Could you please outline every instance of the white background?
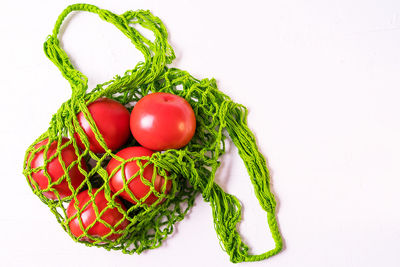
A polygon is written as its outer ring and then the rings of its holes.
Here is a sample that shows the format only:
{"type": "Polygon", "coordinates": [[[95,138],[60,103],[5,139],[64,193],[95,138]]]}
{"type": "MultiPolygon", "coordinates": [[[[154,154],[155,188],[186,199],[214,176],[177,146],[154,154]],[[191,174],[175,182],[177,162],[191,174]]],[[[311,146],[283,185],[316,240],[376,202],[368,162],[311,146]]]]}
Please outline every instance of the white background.
{"type": "MultiPolygon", "coordinates": [[[[163,0],[145,1],[115,1],[86,1],[119,14],[127,10],[149,9],[166,23],[177,58],[173,65],[187,70],[198,78],[215,77],[221,90],[249,108],[249,125],[257,137],[259,148],[267,157],[272,175],[273,189],[279,202],[278,217],[285,243],[284,251],[271,259],[256,263],[246,263],[240,266],[400,266],[400,65],[400,0],[343,0],[221,1],[213,0],[191,1],[163,0]]],[[[97,248],[90,248],[72,241],[56,222],[55,218],[31,191],[22,173],[24,150],[47,128],[51,116],[70,95],[69,85],[43,53],[43,42],[52,29],[58,15],[71,1],[20,1],[2,0],[0,21],[0,81],[2,101],[0,107],[1,186],[0,191],[0,254],[2,266],[231,266],[228,255],[220,248],[212,223],[211,207],[199,196],[193,209],[160,248],[137,255],[126,255],[97,248]]],[[[89,77],[91,87],[133,67],[141,56],[120,32],[93,14],[74,14],[67,22],[62,39],[63,45],[76,67],[89,77]]],[[[259,207],[243,165],[234,148],[223,159],[223,169],[216,180],[225,190],[237,196],[244,205],[243,221],[239,229],[253,252],[260,253],[273,248],[264,212],[259,207]]]]}

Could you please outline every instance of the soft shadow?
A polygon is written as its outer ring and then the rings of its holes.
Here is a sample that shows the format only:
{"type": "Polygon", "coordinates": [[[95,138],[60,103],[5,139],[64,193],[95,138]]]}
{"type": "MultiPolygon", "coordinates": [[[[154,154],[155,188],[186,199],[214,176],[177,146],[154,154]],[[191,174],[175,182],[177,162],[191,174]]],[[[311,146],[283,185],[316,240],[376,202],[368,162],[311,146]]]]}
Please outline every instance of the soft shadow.
{"type": "Polygon", "coordinates": [[[232,149],[234,145],[231,139],[227,138],[225,141],[225,152],[219,159],[220,163],[221,163],[218,169],[216,170],[215,177],[214,181],[226,192],[228,187],[229,179],[231,176],[232,165],[234,154],[235,156],[233,149],[232,149]]]}

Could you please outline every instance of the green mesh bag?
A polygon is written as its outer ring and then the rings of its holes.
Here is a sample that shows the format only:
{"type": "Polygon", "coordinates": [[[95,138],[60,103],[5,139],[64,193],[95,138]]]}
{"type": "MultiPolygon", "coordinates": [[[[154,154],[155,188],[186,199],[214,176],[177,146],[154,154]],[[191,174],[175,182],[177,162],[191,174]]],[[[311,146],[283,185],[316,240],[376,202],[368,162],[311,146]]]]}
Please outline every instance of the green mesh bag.
{"type": "MultiPolygon", "coordinates": [[[[75,241],[83,243],[88,246],[102,247],[108,250],[120,250],[126,254],[140,253],[145,250],[159,247],[164,239],[173,232],[174,224],[183,219],[193,205],[196,194],[201,193],[205,201],[211,204],[215,228],[222,249],[228,253],[232,262],[253,261],[263,260],[278,253],[282,248],[282,240],[275,215],[276,202],[270,188],[268,171],[264,157],[257,149],[255,137],[249,129],[246,121],[247,111],[245,107],[232,101],[228,96],[219,91],[214,79],[197,80],[184,70],[166,67],[175,57],[174,52],[167,40],[167,31],[160,19],[154,16],[148,11],[129,11],[121,15],[87,4],[75,4],[66,8],[59,17],[53,31],[44,44],[45,54],[60,70],[65,79],[69,81],[72,91],[71,98],[62,104],[58,111],[52,116],[49,128],[27,149],[24,160],[24,174],[33,191],[52,212],[61,226],[75,241]],[[130,109],[142,97],[153,92],[167,92],[181,96],[189,102],[195,112],[197,128],[194,136],[188,145],[181,149],[174,149],[155,153],[150,157],[136,157],[126,160],[116,156],[117,151],[111,151],[107,146],[87,108],[88,104],[102,97],[110,98],[118,101],[130,109]],[[98,14],[100,18],[114,25],[131,40],[134,45],[144,56],[144,62],[139,62],[134,69],[126,71],[123,76],[116,76],[110,81],[99,85],[88,91],[87,78],[74,68],[65,52],[60,46],[58,35],[62,23],[66,16],[73,11],[86,11],[98,14]],[[275,243],[275,248],[259,255],[250,255],[248,246],[242,241],[237,229],[241,216],[241,205],[236,197],[225,192],[214,182],[215,174],[220,164],[218,159],[225,151],[226,138],[230,138],[236,146],[248,172],[260,205],[267,213],[269,228],[275,243]],[[118,160],[124,165],[135,161],[140,168],[135,179],[140,179],[152,190],[142,199],[137,199],[135,204],[120,199],[119,192],[112,194],[109,183],[110,178],[105,167],[112,157],[118,160]],[[95,154],[89,148],[88,138],[78,122],[77,115],[81,111],[88,121],[99,143],[105,150],[105,154],[95,154]],[[78,218],[90,204],[97,217],[90,225],[85,226],[79,218],[80,236],[73,235],[69,226],[72,219],[78,218]],[[87,189],[89,201],[82,207],[75,206],[78,213],[73,217],[67,217],[67,207],[72,202],[79,203],[78,194],[87,189]],[[171,192],[166,193],[166,185],[159,193],[154,187],[154,178],[157,174],[172,182],[171,192]],[[110,229],[106,236],[91,235],[91,229],[101,224],[110,229]],[[149,181],[143,178],[143,169],[150,164],[154,165],[153,178],[149,181]],[[105,219],[107,213],[113,210],[121,214],[117,222],[112,224],[105,219]],[[152,193],[165,200],[146,205],[144,201],[152,193]],[[154,33],[154,41],[145,38],[139,31],[140,26],[154,33]],[[55,163],[63,171],[56,179],[52,179],[51,168],[55,163]],[[107,203],[105,207],[96,206],[96,198],[100,196],[100,190],[107,203]],[[82,180],[77,186],[71,178],[72,171],[82,176],[82,180]],[[41,185],[33,178],[39,172],[45,179],[45,186],[41,185]],[[75,137],[79,135],[86,149],[80,150],[75,137]],[[35,156],[42,153],[43,159],[38,166],[34,164],[35,156]],[[59,188],[66,185],[68,194],[61,194],[59,188]],[[72,159],[66,160],[65,154],[67,150],[73,154],[72,159]]],[[[132,137],[123,147],[139,145],[132,137]]]]}

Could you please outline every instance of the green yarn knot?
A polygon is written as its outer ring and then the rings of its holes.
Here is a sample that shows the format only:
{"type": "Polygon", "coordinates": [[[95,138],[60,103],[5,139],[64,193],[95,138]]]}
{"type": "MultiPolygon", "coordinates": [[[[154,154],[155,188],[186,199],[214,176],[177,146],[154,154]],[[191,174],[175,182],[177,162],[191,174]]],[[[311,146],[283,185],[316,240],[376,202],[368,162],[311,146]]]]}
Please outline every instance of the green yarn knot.
{"type": "MultiPolygon", "coordinates": [[[[258,149],[255,138],[247,125],[247,108],[234,102],[219,90],[214,79],[198,80],[185,71],[167,67],[175,57],[174,51],[167,41],[168,35],[164,24],[149,11],[128,11],[120,16],[92,5],[76,4],[68,7],[60,14],[53,31],[44,44],[45,54],[60,70],[65,79],[69,81],[72,91],[71,98],[61,105],[58,111],[52,116],[49,129],[31,145],[26,152],[23,172],[34,193],[47,205],[65,231],[76,241],[84,243],[88,246],[103,247],[108,250],[120,250],[126,254],[140,253],[145,250],[159,247],[164,239],[173,232],[173,224],[183,219],[193,205],[196,194],[201,193],[205,201],[210,203],[214,220],[214,226],[222,247],[230,257],[231,262],[254,261],[265,259],[278,253],[282,248],[282,241],[275,215],[276,203],[270,187],[270,178],[265,159],[258,149]],[[82,112],[89,123],[99,143],[104,147],[107,147],[87,108],[88,104],[101,97],[106,97],[116,100],[125,105],[136,102],[142,97],[153,92],[166,92],[178,95],[186,99],[191,105],[196,115],[197,128],[195,135],[188,145],[181,149],[154,153],[143,166],[140,162],[141,158],[133,158],[122,162],[137,161],[142,171],[146,164],[154,164],[156,173],[172,181],[172,188],[169,194],[155,192],[153,183],[145,181],[151,188],[153,192],[168,199],[160,205],[145,206],[138,199],[137,204],[124,202],[128,210],[122,209],[116,198],[117,194],[112,194],[109,184],[110,178],[105,167],[111,158],[118,158],[113,151],[106,149],[106,153],[99,155],[90,151],[88,140],[77,119],[77,113],[82,112]],[[88,91],[87,77],[74,68],[58,39],[60,28],[67,15],[74,11],[86,11],[97,14],[103,20],[113,24],[125,35],[144,56],[144,60],[125,73],[88,91]],[[261,207],[267,212],[268,223],[276,248],[259,255],[248,255],[249,248],[241,239],[236,227],[241,219],[241,204],[236,197],[225,192],[214,182],[215,174],[220,164],[219,159],[225,152],[225,144],[227,137],[231,139],[246,167],[261,207]],[[94,242],[86,242],[72,235],[68,225],[71,220],[66,217],[66,207],[83,189],[99,188],[105,191],[105,197],[109,202],[109,208],[117,208],[129,223],[125,230],[118,230],[117,226],[110,226],[111,232],[107,235],[122,234],[117,240],[111,241],[104,237],[93,236],[84,228],[82,236],[94,242]],[[34,145],[47,138],[49,142],[44,149],[45,153],[49,148],[49,143],[57,142],[57,153],[52,157],[46,158],[43,170],[54,157],[58,157],[61,150],[68,145],[72,145],[79,158],[68,167],[62,162],[66,174],[57,182],[68,181],[72,195],[64,199],[50,200],[43,195],[47,192],[52,192],[52,188],[41,190],[32,178],[32,174],[38,170],[30,167],[31,155],[40,152],[34,145]],[[76,165],[85,178],[82,184],[76,189],[72,187],[68,170],[76,165]],[[142,27],[153,32],[155,40],[150,40],[140,34],[136,27],[142,27]],[[79,151],[75,134],[80,136],[86,149],[79,151]],[[62,146],[62,136],[69,137],[70,141],[62,146]],[[82,159],[90,166],[86,171],[81,164],[82,159]]],[[[107,225],[101,217],[102,213],[96,209],[97,221],[107,225]]],[[[124,147],[137,145],[136,140],[130,140],[124,147]]],[[[92,202],[96,196],[91,195],[92,202]]]]}

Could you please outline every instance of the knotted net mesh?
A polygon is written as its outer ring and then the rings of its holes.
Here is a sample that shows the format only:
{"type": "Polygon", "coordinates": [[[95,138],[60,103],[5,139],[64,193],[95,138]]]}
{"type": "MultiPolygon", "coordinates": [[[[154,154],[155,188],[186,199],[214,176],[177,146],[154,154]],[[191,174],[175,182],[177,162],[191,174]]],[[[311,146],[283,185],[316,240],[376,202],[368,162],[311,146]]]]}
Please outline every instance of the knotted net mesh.
{"type": "Polygon", "coordinates": [[[23,172],[34,193],[47,205],[62,227],[74,240],[90,246],[96,246],[132,254],[159,247],[164,239],[173,232],[174,224],[183,219],[193,205],[195,197],[199,192],[212,208],[215,229],[222,247],[230,256],[231,262],[253,261],[265,259],[279,252],[283,246],[275,215],[275,200],[270,188],[269,175],[265,159],[258,150],[255,139],[246,122],[247,111],[245,107],[234,102],[219,90],[214,79],[197,80],[184,70],[166,67],[176,57],[168,41],[167,31],[161,20],[147,11],[129,11],[121,15],[86,4],[76,4],[70,6],[62,12],[57,21],[53,32],[44,43],[45,54],[58,68],[71,85],[72,95],[52,117],[49,128],[26,151],[23,172]],[[117,151],[111,151],[107,146],[88,109],[90,103],[103,97],[114,99],[131,110],[135,103],[144,96],[156,92],[166,92],[181,96],[189,102],[196,114],[196,132],[189,144],[181,149],[172,149],[147,156],[125,159],[116,155],[119,150],[138,145],[132,136],[125,145],[117,151]],[[126,35],[146,59],[121,75],[88,91],[87,78],[72,65],[66,53],[60,46],[58,36],[61,25],[67,15],[74,11],[87,11],[98,14],[100,18],[113,24],[126,35]],[[258,255],[250,255],[248,246],[242,241],[237,229],[241,216],[241,206],[237,198],[225,192],[213,181],[220,163],[219,159],[225,152],[225,143],[228,138],[236,145],[246,167],[261,207],[267,212],[268,224],[276,245],[274,249],[258,255]],[[110,188],[110,175],[105,168],[111,159],[118,160],[121,164],[116,171],[121,170],[128,164],[136,164],[139,170],[131,177],[124,177],[124,189],[113,193],[110,188]],[[119,196],[124,191],[128,191],[129,179],[139,179],[149,187],[149,192],[142,198],[131,197],[136,201],[127,201],[119,196]],[[97,154],[89,149],[89,141],[77,118],[79,111],[84,114],[98,142],[105,150],[105,154],[97,154]],[[89,208],[93,210],[95,218],[86,225],[81,218],[89,208]],[[155,39],[151,41],[140,33],[139,26],[152,31],[155,39]],[[166,181],[160,190],[155,188],[155,178],[160,175],[166,181]],[[100,227],[106,228],[108,234],[101,236],[92,233],[100,227]],[[152,178],[146,178],[143,174],[148,166],[152,167],[152,178]],[[76,223],[80,231],[78,235],[71,232],[71,223],[76,223]],[[150,205],[145,202],[153,194],[159,199],[150,205]],[[85,148],[80,150],[75,135],[79,136],[85,148]],[[110,213],[119,214],[114,221],[110,221],[110,213]],[[68,204],[73,206],[73,212],[68,211],[68,204]],[[167,182],[171,183],[171,187],[167,193],[167,182]],[[56,168],[63,170],[56,174],[56,168]],[[78,194],[85,191],[87,195],[78,194]],[[76,181],[75,176],[81,177],[76,181]],[[42,180],[38,181],[38,174],[42,180]]]}

